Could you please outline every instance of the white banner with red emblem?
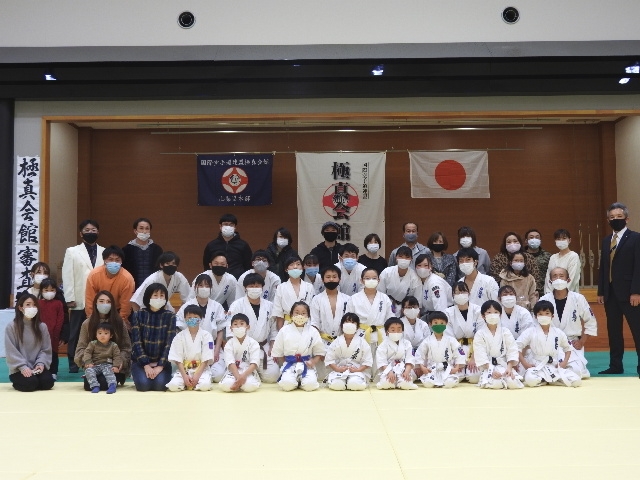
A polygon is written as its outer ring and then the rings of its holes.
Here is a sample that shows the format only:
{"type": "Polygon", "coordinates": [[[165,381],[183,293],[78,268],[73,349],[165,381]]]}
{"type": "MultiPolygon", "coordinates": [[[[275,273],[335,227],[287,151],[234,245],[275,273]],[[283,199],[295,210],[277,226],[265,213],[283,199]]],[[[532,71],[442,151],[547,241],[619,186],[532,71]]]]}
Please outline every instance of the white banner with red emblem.
{"type": "Polygon", "coordinates": [[[375,233],[380,236],[382,243],[381,256],[385,245],[385,174],[386,153],[296,153],[298,220],[298,252],[303,256],[323,240],[320,227],[329,220],[338,224],[339,230],[338,243],[353,243],[359,247],[362,254],[364,249],[363,240],[370,233],[375,233]]]}

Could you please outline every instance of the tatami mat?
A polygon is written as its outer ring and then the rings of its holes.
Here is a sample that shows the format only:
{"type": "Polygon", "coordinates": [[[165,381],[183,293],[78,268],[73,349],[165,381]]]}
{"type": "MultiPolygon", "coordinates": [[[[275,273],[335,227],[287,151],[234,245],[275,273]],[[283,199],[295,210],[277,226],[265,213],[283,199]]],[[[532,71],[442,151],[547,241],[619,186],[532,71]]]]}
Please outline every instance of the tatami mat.
{"type": "Polygon", "coordinates": [[[578,477],[582,480],[601,477],[636,478],[640,467],[637,445],[640,438],[640,380],[636,378],[596,378],[585,381],[582,388],[544,387],[514,391],[482,391],[466,383],[452,390],[378,391],[374,388],[361,392],[333,392],[324,388],[315,392],[283,392],[275,385],[265,385],[255,394],[225,394],[216,389],[210,392],[138,393],[129,382],[114,395],[86,393],[78,383],[58,383],[52,392],[16,393],[8,383],[0,384],[0,425],[0,479],[171,479],[202,478],[223,475],[235,479],[310,479],[345,478],[376,480],[474,477],[478,479],[578,477]]]}

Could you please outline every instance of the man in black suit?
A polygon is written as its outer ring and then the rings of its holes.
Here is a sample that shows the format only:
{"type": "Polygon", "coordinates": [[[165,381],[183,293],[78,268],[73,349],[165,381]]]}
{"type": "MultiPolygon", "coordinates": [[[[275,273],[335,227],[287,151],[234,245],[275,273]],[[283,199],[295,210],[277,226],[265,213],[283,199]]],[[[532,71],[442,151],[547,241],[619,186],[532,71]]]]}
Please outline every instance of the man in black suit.
{"type": "Polygon", "coordinates": [[[614,203],[607,209],[607,219],[614,232],[603,240],[598,285],[598,303],[604,304],[607,318],[607,326],[610,350],[610,361],[609,368],[598,373],[603,374],[623,374],[623,365],[622,361],[624,352],[623,325],[623,315],[627,319],[634,341],[639,360],[638,372],[640,376],[640,233],[631,231],[627,228],[628,210],[624,204],[614,203]]]}

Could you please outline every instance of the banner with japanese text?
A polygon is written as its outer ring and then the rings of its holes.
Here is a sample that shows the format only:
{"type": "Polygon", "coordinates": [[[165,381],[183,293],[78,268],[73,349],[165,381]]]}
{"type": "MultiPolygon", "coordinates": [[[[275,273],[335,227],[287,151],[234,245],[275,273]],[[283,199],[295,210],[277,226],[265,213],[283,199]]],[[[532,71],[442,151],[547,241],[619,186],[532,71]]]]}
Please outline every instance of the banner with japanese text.
{"type": "Polygon", "coordinates": [[[385,247],[385,174],[386,152],[378,153],[296,153],[298,220],[298,252],[302,255],[307,253],[323,240],[320,230],[322,225],[328,221],[335,221],[339,226],[338,243],[354,243],[363,251],[363,239],[370,233],[378,233],[385,247]]]}
{"type": "Polygon", "coordinates": [[[272,201],[272,176],[273,154],[231,154],[207,155],[197,155],[198,199],[198,206],[251,206],[270,205],[272,201]]]}
{"type": "Polygon", "coordinates": [[[16,166],[17,175],[15,205],[15,222],[16,228],[13,293],[15,298],[22,292],[32,286],[32,280],[29,274],[33,264],[39,261],[40,219],[39,215],[40,205],[40,176],[41,166],[39,157],[22,157],[18,156],[16,166]]]}

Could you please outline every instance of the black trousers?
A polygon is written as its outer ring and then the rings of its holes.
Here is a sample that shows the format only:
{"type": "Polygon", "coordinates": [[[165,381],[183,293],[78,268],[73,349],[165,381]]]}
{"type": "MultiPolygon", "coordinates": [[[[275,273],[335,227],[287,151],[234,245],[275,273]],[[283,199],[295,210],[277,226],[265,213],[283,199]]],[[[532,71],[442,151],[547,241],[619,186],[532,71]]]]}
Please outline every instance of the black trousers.
{"type": "Polygon", "coordinates": [[[50,367],[50,371],[53,375],[58,373],[59,361],[58,353],[56,352],[52,352],[52,359],[50,367]]]}
{"type": "Polygon", "coordinates": [[[610,287],[608,299],[606,300],[604,305],[607,318],[607,328],[609,340],[610,354],[610,368],[618,370],[623,370],[624,339],[623,336],[623,316],[625,317],[630,328],[633,337],[638,358],[638,364],[637,371],[640,375],[640,306],[632,307],[628,298],[618,299],[613,292],[613,288],[610,287]]]}
{"type": "Polygon", "coordinates": [[[50,371],[45,369],[42,373],[28,377],[24,377],[21,372],[17,372],[8,376],[13,385],[13,388],[22,392],[31,392],[39,390],[49,390],[53,388],[55,382],[54,381],[50,371]]]}
{"type": "MultiPolygon", "coordinates": [[[[96,375],[97,382],[99,382],[99,386],[101,391],[105,391],[109,388],[106,380],[103,374],[100,373],[96,375]]],[[[115,373],[116,380],[120,385],[124,385],[127,376],[123,373],[115,373]]],[[[84,382],[84,391],[88,391],[92,390],[86,378],[83,378],[84,382]]]]}
{"type": "Polygon", "coordinates": [[[69,359],[69,367],[75,366],[74,359],[76,349],[79,338],[80,329],[82,324],[86,318],[85,310],[69,310],[70,319],[69,322],[69,339],[67,347],[67,356],[69,359]]]}

